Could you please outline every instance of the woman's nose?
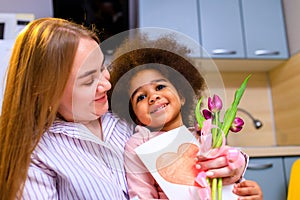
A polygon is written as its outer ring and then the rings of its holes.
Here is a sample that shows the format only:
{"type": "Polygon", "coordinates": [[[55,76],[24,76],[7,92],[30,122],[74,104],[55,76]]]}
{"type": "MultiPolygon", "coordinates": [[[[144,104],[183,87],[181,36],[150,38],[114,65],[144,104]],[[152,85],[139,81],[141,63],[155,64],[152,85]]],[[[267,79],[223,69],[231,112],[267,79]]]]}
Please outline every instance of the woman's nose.
{"type": "Polygon", "coordinates": [[[160,96],[158,94],[154,94],[150,96],[149,103],[152,104],[156,102],[156,101],[160,99],[160,96]]]}
{"type": "Polygon", "coordinates": [[[101,73],[101,77],[99,78],[98,89],[98,90],[105,89],[103,90],[107,90],[111,89],[111,83],[109,82],[110,78],[109,72],[106,70],[105,70],[101,73]]]}

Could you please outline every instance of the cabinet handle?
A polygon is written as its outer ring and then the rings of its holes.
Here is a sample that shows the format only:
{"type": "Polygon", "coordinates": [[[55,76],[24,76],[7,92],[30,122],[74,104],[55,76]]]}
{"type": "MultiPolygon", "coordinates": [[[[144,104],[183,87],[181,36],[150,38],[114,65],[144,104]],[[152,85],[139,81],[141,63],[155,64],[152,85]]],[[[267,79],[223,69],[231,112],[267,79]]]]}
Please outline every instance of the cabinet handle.
{"type": "Polygon", "coordinates": [[[247,169],[258,170],[266,169],[274,167],[273,166],[273,164],[272,163],[262,164],[253,164],[249,163],[247,169]]]}
{"type": "Polygon", "coordinates": [[[212,54],[215,55],[229,55],[236,54],[236,51],[232,50],[222,49],[216,49],[212,51],[212,54]]]}
{"type": "Polygon", "coordinates": [[[281,53],[278,51],[264,50],[256,50],[255,53],[255,55],[259,56],[270,55],[278,55],[281,53]]]}

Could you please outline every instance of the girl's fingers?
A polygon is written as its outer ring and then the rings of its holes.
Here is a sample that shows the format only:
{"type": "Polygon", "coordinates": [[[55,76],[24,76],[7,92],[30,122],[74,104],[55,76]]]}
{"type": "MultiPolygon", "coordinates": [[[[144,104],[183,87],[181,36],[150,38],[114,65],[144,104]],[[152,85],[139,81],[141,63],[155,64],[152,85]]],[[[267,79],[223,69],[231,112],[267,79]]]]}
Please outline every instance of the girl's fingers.
{"type": "Polygon", "coordinates": [[[238,197],[238,200],[263,200],[263,198],[262,197],[258,195],[253,195],[255,196],[250,196],[238,197]]]}
{"type": "Polygon", "coordinates": [[[234,185],[233,193],[234,193],[239,196],[238,200],[263,200],[263,197],[262,192],[259,186],[256,182],[249,180],[247,180],[240,183],[234,185]]]}

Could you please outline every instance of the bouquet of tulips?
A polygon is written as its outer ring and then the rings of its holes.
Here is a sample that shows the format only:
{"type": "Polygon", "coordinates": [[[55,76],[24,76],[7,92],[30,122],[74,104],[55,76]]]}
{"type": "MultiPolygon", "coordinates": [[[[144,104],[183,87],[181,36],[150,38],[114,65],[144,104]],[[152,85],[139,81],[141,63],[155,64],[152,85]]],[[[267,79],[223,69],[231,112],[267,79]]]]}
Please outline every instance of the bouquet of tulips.
{"type": "MultiPolygon", "coordinates": [[[[222,101],[219,96],[215,95],[211,98],[210,96],[208,99],[208,109],[203,109],[201,112],[200,108],[202,100],[202,97],[198,102],[195,110],[196,122],[196,130],[199,130],[200,135],[199,140],[200,145],[198,154],[206,157],[211,158],[216,157],[222,153],[222,148],[225,144],[226,138],[230,130],[233,132],[239,132],[242,128],[245,122],[240,118],[236,116],[237,108],[243,94],[246,88],[247,83],[251,75],[249,75],[243,82],[239,89],[235,93],[234,100],[231,105],[226,111],[223,118],[223,121],[221,121],[220,116],[220,112],[223,106],[222,101]]],[[[202,186],[207,189],[202,196],[202,199],[210,199],[215,200],[217,195],[219,200],[222,199],[222,178],[214,178],[211,180],[207,179],[205,173],[203,172],[198,175],[195,180],[202,186]]]]}

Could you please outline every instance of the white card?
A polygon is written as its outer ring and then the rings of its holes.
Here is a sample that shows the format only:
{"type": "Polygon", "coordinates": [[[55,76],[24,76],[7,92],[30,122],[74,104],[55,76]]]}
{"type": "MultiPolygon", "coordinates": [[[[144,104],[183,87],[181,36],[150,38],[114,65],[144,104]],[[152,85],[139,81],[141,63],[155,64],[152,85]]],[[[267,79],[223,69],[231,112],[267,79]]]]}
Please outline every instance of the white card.
{"type": "MultiPolygon", "coordinates": [[[[194,200],[198,200],[199,198],[197,194],[200,189],[194,181],[197,171],[195,168],[195,158],[198,151],[198,142],[194,135],[184,126],[180,127],[162,134],[152,139],[136,148],[135,151],[162,189],[168,197],[169,199],[194,200]]],[[[228,186],[223,186],[223,190],[222,194],[223,200],[232,200],[238,198],[232,192],[233,184],[228,186]]]]}

